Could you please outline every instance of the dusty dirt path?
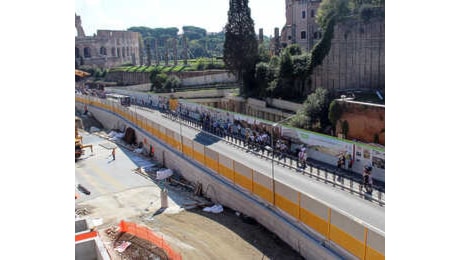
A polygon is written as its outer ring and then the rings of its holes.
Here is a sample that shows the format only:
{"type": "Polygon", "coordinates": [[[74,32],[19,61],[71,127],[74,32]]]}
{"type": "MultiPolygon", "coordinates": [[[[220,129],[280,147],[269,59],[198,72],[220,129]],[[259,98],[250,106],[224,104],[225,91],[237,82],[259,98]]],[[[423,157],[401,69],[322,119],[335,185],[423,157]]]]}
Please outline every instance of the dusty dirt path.
{"type": "MultiPolygon", "coordinates": [[[[77,204],[77,208],[85,208],[89,211],[85,218],[104,218],[104,224],[98,228],[102,234],[106,228],[119,225],[119,220],[123,219],[140,225],[147,226],[156,234],[163,237],[168,244],[185,259],[304,259],[289,246],[254,220],[225,207],[222,213],[212,213],[203,211],[201,206],[186,210],[174,203],[162,213],[156,214],[159,207],[158,203],[150,206],[147,212],[146,206],[150,200],[155,200],[154,196],[159,192],[151,191],[152,187],[143,187],[115,194],[109,194],[77,204]],[[117,202],[113,198],[117,196],[117,202]]],[[[169,186],[168,191],[169,195],[183,198],[182,202],[189,204],[193,197],[192,193],[180,188],[169,186]]],[[[106,236],[102,236],[103,241],[114,259],[130,259],[123,255],[113,250],[113,240],[106,236]]],[[[201,201],[206,200],[201,197],[201,201]]]]}

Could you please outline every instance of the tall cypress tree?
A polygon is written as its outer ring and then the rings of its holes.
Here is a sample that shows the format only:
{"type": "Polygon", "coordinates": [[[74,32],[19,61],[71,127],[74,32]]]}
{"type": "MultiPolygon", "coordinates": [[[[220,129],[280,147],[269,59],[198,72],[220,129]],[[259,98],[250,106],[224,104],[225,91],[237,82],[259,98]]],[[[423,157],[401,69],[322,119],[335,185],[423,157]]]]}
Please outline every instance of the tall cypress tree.
{"type": "Polygon", "coordinates": [[[245,95],[250,94],[253,90],[250,86],[256,86],[254,77],[255,67],[257,61],[258,49],[258,44],[256,34],[254,28],[254,22],[251,17],[251,12],[248,6],[248,0],[230,0],[229,2],[228,21],[225,27],[225,38],[223,54],[224,63],[229,70],[236,76],[239,81],[243,83],[240,89],[240,94],[245,95]]]}

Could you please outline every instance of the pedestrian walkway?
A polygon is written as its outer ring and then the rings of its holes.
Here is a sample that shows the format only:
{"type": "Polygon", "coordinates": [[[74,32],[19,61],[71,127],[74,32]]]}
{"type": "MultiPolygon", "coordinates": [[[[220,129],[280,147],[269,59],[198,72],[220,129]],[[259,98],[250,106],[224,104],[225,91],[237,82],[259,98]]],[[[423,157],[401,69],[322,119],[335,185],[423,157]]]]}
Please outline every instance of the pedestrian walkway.
{"type": "MultiPolygon", "coordinates": [[[[297,157],[290,155],[286,155],[286,159],[273,158],[274,163],[290,169],[295,173],[299,173],[306,176],[328,184],[333,187],[348,191],[363,198],[377,203],[382,206],[385,205],[385,183],[374,179],[373,191],[367,193],[362,186],[362,175],[345,169],[339,169],[333,165],[309,158],[307,161],[307,167],[303,168],[298,166],[297,157]]],[[[211,129],[207,128],[200,122],[194,119],[167,110],[162,112],[163,117],[200,132],[200,133],[211,136],[217,140],[221,140],[236,147],[246,152],[250,152],[257,156],[266,160],[272,161],[271,147],[263,147],[263,148],[253,144],[250,149],[248,142],[241,138],[237,138],[231,135],[220,132],[215,132],[211,129]]],[[[141,109],[147,111],[153,111],[148,108],[141,109]]]]}
{"type": "MultiPolygon", "coordinates": [[[[318,180],[324,182],[328,183],[334,187],[349,191],[360,196],[365,199],[376,202],[380,205],[385,205],[385,183],[377,180],[373,180],[373,190],[367,193],[362,185],[362,175],[358,173],[345,169],[338,169],[336,166],[320,161],[309,158],[307,160],[307,167],[304,168],[298,167],[297,157],[286,155],[286,159],[280,159],[275,156],[273,158],[274,162],[285,167],[287,167],[294,171],[318,180]]],[[[258,149],[261,147],[253,146],[250,148],[248,143],[241,139],[235,138],[230,135],[219,135],[205,130],[200,127],[199,123],[191,121],[183,117],[169,115],[165,117],[171,120],[178,121],[183,125],[187,126],[201,132],[202,131],[210,135],[237,147],[247,152],[250,152],[267,160],[272,160],[272,155],[269,149],[258,149]]]]}

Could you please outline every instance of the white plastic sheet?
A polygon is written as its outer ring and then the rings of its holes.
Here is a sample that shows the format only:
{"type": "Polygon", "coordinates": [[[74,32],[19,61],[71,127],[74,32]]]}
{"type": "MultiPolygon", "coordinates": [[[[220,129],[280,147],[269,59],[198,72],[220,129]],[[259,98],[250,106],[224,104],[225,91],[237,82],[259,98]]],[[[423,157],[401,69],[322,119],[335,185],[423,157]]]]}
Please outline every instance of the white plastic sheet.
{"type": "Polygon", "coordinates": [[[206,207],[202,210],[206,212],[219,213],[223,212],[223,206],[218,204],[217,204],[215,205],[214,205],[210,207],[206,207]]]}
{"type": "Polygon", "coordinates": [[[156,179],[158,180],[162,180],[167,178],[173,175],[173,173],[171,169],[164,169],[157,171],[157,174],[156,179]]]}

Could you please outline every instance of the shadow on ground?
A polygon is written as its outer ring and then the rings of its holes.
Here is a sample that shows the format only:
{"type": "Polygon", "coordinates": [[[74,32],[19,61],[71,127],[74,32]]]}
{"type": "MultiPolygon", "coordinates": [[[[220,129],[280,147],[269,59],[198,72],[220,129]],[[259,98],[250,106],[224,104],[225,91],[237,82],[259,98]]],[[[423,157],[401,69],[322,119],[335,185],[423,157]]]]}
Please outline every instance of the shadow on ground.
{"type": "Polygon", "coordinates": [[[240,237],[253,246],[270,259],[305,259],[291,247],[283,241],[276,235],[257,222],[255,219],[238,212],[237,212],[230,208],[224,207],[224,211],[220,213],[203,212],[203,207],[196,207],[186,211],[203,216],[214,221],[231,230],[240,237]]]}

